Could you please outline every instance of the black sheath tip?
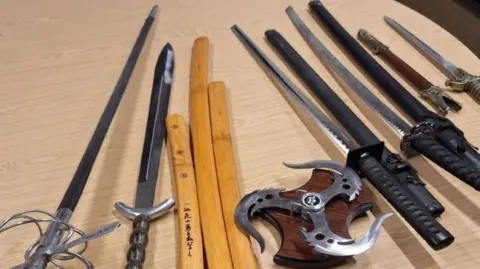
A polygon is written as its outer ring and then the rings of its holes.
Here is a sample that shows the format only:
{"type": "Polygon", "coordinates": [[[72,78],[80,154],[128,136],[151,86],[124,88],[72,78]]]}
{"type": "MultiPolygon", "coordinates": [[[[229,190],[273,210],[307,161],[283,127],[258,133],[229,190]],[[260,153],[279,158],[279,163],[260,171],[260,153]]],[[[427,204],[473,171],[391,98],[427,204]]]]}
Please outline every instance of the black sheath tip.
{"type": "Polygon", "coordinates": [[[155,18],[156,16],[157,11],[158,9],[158,5],[157,5],[153,6],[153,7],[148,16],[150,18],[155,18]]]}

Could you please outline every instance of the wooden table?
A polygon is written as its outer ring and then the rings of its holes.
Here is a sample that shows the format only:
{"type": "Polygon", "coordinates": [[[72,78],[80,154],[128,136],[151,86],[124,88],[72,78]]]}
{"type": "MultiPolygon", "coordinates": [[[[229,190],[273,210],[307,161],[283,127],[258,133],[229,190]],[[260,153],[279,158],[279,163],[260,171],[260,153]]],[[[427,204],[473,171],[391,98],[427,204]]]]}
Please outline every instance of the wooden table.
{"type": "MultiPolygon", "coordinates": [[[[85,255],[99,268],[123,268],[131,223],[115,212],[113,206],[116,201],[133,202],[146,121],[154,64],[161,49],[167,41],[174,46],[176,61],[175,77],[170,110],[188,117],[189,75],[191,47],[196,36],[207,35],[213,45],[212,80],[224,80],[228,85],[236,155],[243,194],[264,187],[296,188],[307,180],[310,172],[287,169],[281,161],[300,162],[315,159],[332,159],[343,162],[345,157],[323,136],[314,138],[246,50],[230,31],[230,26],[236,23],[292,78],[297,81],[263,40],[263,32],[273,27],[282,33],[365,122],[392,145],[398,145],[399,138],[374,114],[360,113],[367,110],[361,102],[354,103],[329,74],[298,34],[283,11],[290,3],[318,36],[345,65],[383,99],[383,95],[371,84],[315,22],[309,14],[306,1],[266,0],[222,1],[214,0],[192,1],[100,1],[78,2],[46,0],[42,1],[2,1],[0,6],[0,215],[2,219],[16,212],[29,209],[55,210],[69,182],[123,66],[145,17],[154,4],[160,4],[160,13],[101,151],[71,223],[89,233],[109,222],[120,220],[123,225],[114,233],[91,242],[85,255]]],[[[346,268],[477,268],[480,262],[478,241],[480,237],[480,194],[437,167],[417,158],[412,161],[423,176],[431,191],[447,208],[440,220],[457,238],[453,245],[441,251],[432,251],[399,217],[388,220],[377,244],[367,253],[355,257],[356,263],[347,263],[346,268]]],[[[352,35],[361,27],[369,30],[384,41],[432,82],[443,84],[444,76],[381,20],[385,14],[395,18],[452,61],[473,73],[480,73],[480,61],[458,41],[434,23],[394,1],[362,0],[324,0],[325,5],[352,35]]],[[[154,223],[151,230],[146,268],[176,268],[178,246],[176,220],[172,213],[154,223]]],[[[36,229],[32,226],[12,230],[0,235],[0,268],[6,268],[22,261],[24,251],[36,236],[36,229]]],[[[465,94],[454,95],[465,104],[463,112],[449,116],[464,132],[473,144],[480,145],[480,108],[465,94]]],[[[252,243],[262,268],[277,268],[271,260],[278,247],[279,235],[265,223],[257,223],[260,230],[268,239],[266,252],[260,255],[257,243],[252,243]]],[[[164,153],[156,199],[160,201],[173,195],[169,155],[164,153]]],[[[372,220],[371,216],[352,224],[351,231],[358,239],[372,220]]],[[[392,210],[376,195],[379,207],[384,211],[392,210]]],[[[79,264],[73,263],[67,268],[80,268],[79,264]]]]}

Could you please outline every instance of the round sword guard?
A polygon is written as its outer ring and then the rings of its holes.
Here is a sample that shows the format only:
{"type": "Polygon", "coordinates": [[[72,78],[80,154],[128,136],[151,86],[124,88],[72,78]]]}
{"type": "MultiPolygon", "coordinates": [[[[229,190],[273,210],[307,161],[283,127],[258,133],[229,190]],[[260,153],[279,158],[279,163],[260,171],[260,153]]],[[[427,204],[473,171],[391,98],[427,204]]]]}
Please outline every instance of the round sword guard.
{"type": "Polygon", "coordinates": [[[33,243],[29,245],[24,255],[24,263],[13,268],[18,269],[22,269],[32,264],[43,263],[46,265],[47,260],[53,264],[58,268],[63,268],[59,262],[77,259],[81,261],[87,269],[94,269],[92,262],[83,255],[88,246],[88,241],[95,238],[115,230],[120,226],[119,222],[108,225],[97,231],[91,234],[87,234],[81,230],[62,220],[53,214],[43,210],[28,210],[22,212],[16,213],[0,222],[0,234],[8,230],[28,224],[34,224],[38,230],[39,236],[33,243]],[[56,229],[61,235],[56,245],[43,246],[42,242],[50,229],[56,229]],[[71,248],[81,246],[79,249],[73,250],[71,248]]]}

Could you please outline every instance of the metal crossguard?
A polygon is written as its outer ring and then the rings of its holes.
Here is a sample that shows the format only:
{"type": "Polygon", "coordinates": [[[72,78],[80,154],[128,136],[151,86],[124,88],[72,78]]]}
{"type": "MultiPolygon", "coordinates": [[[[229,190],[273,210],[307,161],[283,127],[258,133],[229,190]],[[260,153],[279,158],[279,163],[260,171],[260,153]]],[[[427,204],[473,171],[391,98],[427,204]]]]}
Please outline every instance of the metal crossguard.
{"type": "Polygon", "coordinates": [[[120,222],[114,222],[105,226],[93,233],[88,234],[62,220],[53,214],[42,210],[29,210],[23,212],[17,213],[11,216],[0,223],[0,233],[16,227],[31,223],[35,224],[38,229],[40,235],[37,240],[28,247],[24,256],[25,262],[9,269],[35,268],[35,264],[31,263],[44,255],[57,267],[62,269],[65,268],[58,264],[59,261],[65,261],[74,259],[78,259],[84,264],[87,269],[94,269],[93,264],[86,258],[82,255],[88,247],[88,241],[114,231],[120,226],[120,222]],[[56,244],[45,244],[44,241],[49,234],[56,234],[58,239],[56,244]],[[41,225],[48,222],[48,227],[45,231],[41,225]],[[83,245],[79,250],[71,250],[71,248],[83,245]],[[20,222],[11,223],[18,219],[20,222]],[[55,228],[55,232],[48,232],[55,228]],[[75,235],[79,236],[74,239],[75,235]]]}
{"type": "MultiPolygon", "coordinates": [[[[284,164],[288,167],[296,169],[310,168],[319,169],[327,169],[333,171],[334,177],[332,186],[326,190],[321,192],[310,192],[300,191],[296,200],[287,199],[280,196],[280,193],[285,189],[267,189],[254,191],[243,198],[236,209],[235,216],[236,223],[248,234],[257,240],[263,253],[265,246],[265,240],[260,234],[252,225],[249,220],[254,214],[268,208],[278,208],[290,211],[291,214],[300,213],[303,219],[311,221],[313,225],[313,230],[307,231],[303,226],[301,232],[310,246],[318,252],[325,254],[336,256],[351,256],[359,254],[371,248],[379,236],[382,223],[394,213],[383,214],[375,220],[368,231],[363,238],[356,242],[352,239],[339,236],[332,231],[328,225],[325,213],[325,207],[332,198],[341,195],[348,195],[349,201],[353,201],[359,193],[362,185],[359,176],[350,168],[334,162],[328,161],[314,161],[309,163],[299,164],[284,164]]],[[[349,219],[352,219],[368,210],[366,207],[361,208],[349,219]]]]}

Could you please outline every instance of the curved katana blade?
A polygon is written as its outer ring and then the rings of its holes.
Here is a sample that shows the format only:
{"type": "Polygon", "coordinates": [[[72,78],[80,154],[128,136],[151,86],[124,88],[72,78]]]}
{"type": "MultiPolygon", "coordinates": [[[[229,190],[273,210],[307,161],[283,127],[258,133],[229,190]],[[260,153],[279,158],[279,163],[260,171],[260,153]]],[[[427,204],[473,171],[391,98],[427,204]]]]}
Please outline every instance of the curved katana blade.
{"type": "Polygon", "coordinates": [[[441,68],[443,69],[450,79],[457,78],[457,72],[458,70],[457,66],[452,63],[440,55],[430,47],[410,32],[397,22],[389,17],[385,16],[384,20],[404,38],[411,44],[419,51],[428,58],[437,64],[441,68]]]}
{"type": "Polygon", "coordinates": [[[302,36],[314,52],[326,66],[343,80],[351,88],[373,109],[396,131],[402,136],[403,136],[410,132],[411,126],[398,116],[380,100],[364,85],[340,63],[310,30],[295,12],[292,7],[288,7],[285,11],[302,36]]]}
{"type": "Polygon", "coordinates": [[[350,150],[357,147],[354,141],[349,137],[347,133],[333,123],[326,114],[321,111],[307,96],[303,94],[273,62],[269,60],[265,54],[249,39],[237,25],[233,25],[231,29],[240,41],[245,45],[247,49],[259,63],[267,72],[269,76],[273,78],[284,92],[289,101],[302,107],[303,110],[307,112],[308,116],[317,124],[338,147],[346,153],[350,150]]]}

